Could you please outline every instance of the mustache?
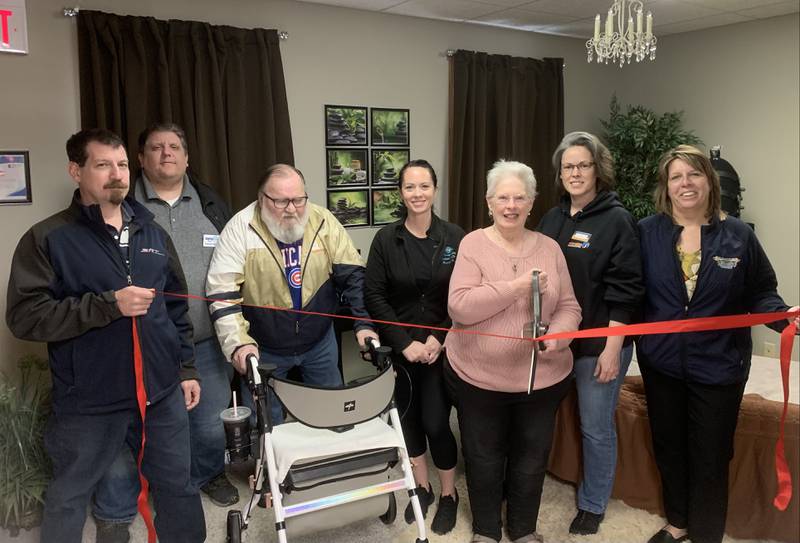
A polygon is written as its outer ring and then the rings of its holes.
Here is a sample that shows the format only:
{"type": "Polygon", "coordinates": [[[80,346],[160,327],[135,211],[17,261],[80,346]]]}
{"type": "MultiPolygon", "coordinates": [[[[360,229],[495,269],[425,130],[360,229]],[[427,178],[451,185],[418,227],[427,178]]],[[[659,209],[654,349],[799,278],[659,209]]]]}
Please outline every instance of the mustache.
{"type": "Polygon", "coordinates": [[[104,189],[127,189],[127,185],[121,181],[111,181],[103,186],[104,189]]]}

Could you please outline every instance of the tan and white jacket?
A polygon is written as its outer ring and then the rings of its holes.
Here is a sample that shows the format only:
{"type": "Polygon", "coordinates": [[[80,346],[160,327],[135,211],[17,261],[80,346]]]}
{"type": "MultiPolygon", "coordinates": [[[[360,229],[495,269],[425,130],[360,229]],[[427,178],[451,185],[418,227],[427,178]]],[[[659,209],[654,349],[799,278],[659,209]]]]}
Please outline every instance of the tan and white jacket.
{"type": "MultiPolygon", "coordinates": [[[[280,248],[261,218],[256,201],[234,215],[221,233],[210,264],[206,287],[208,297],[214,300],[210,305],[211,318],[224,354],[230,360],[235,349],[246,344],[256,344],[263,349],[280,356],[301,354],[309,350],[321,340],[331,325],[331,318],[294,312],[280,248]]],[[[329,210],[309,203],[309,218],[303,238],[301,267],[302,311],[333,314],[337,312],[340,302],[349,307],[354,316],[368,318],[363,299],[364,265],[349,235],[329,210]]],[[[356,321],[355,328],[372,327],[368,322],[356,321]]]]}

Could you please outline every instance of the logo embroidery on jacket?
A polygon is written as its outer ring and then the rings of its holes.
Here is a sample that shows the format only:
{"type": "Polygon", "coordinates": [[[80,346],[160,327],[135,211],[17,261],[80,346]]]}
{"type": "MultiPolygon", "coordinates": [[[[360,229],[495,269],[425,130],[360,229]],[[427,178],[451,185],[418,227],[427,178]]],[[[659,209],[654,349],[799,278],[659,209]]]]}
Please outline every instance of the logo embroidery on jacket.
{"type": "Polygon", "coordinates": [[[445,265],[449,265],[455,262],[456,256],[456,251],[453,247],[448,245],[443,250],[441,263],[445,265]]]}
{"type": "Polygon", "coordinates": [[[140,252],[142,253],[146,253],[153,254],[160,256],[166,256],[165,254],[154,248],[142,248],[140,252]]]}
{"type": "Polygon", "coordinates": [[[736,257],[726,257],[714,256],[713,259],[719,268],[730,270],[736,268],[741,259],[736,257]]]}

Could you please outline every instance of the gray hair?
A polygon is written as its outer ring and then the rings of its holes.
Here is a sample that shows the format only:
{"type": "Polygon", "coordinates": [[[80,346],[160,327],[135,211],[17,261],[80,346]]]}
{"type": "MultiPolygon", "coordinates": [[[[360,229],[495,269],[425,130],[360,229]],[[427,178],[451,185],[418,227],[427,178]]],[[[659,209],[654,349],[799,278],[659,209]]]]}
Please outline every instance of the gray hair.
{"type": "Polygon", "coordinates": [[[528,197],[533,199],[537,196],[536,187],[537,183],[533,171],[530,167],[523,163],[515,161],[508,161],[503,158],[494,163],[492,167],[487,174],[487,184],[486,197],[490,198],[494,196],[498,182],[506,177],[517,177],[525,186],[525,191],[528,197]]]}
{"type": "Polygon", "coordinates": [[[569,147],[581,146],[587,149],[590,153],[595,166],[595,171],[597,192],[613,189],[615,183],[614,160],[609,150],[598,137],[590,133],[581,131],[575,131],[565,135],[553,154],[552,162],[555,172],[555,183],[560,192],[563,192],[563,185],[560,173],[562,156],[569,147]]]}

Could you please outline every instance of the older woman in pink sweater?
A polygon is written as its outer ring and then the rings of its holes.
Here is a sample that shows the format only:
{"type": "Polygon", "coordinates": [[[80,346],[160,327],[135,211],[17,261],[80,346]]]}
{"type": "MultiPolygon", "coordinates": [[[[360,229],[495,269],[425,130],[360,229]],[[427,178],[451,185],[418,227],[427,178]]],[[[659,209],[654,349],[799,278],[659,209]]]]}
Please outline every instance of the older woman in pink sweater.
{"type": "Polygon", "coordinates": [[[543,321],[550,323],[550,332],[576,330],[581,320],[581,310],[576,300],[563,254],[556,242],[548,237],[525,228],[525,221],[532,208],[536,194],[536,182],[531,168],[521,163],[501,160],[488,172],[486,198],[493,225],[468,234],[461,242],[449,288],[449,311],[454,327],[446,339],[447,364],[444,378],[457,408],[473,524],[473,543],[489,543],[501,540],[501,504],[505,493],[507,501],[507,534],[514,543],[542,542],[536,527],[546,465],[551,445],[556,409],[567,391],[572,371],[572,355],[566,340],[548,341],[538,361],[533,394],[527,393],[532,343],[525,341],[458,333],[463,330],[518,336],[526,323],[532,320],[531,297],[531,277],[533,270],[541,270],[545,285],[542,300],[543,321]]]}

